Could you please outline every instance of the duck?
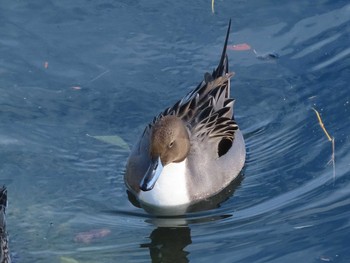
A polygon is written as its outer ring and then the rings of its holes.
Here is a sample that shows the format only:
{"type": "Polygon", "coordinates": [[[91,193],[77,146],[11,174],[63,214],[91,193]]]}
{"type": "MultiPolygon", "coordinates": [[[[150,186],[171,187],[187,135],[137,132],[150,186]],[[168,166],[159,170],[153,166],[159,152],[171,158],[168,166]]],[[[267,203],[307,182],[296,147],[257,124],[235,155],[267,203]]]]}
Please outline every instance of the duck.
{"type": "Polygon", "coordinates": [[[5,219],[6,214],[7,200],[7,190],[5,186],[1,187],[0,188],[0,263],[10,263],[11,261],[8,243],[9,245],[6,229],[6,217],[5,219]]]}
{"type": "Polygon", "coordinates": [[[235,73],[229,71],[228,57],[226,52],[231,24],[231,19],[228,26],[225,40],[219,63],[212,73],[205,73],[202,81],[191,91],[172,106],[167,108],[156,116],[146,126],[141,135],[134,145],[127,160],[124,181],[128,192],[142,205],[159,208],[186,207],[209,198],[219,193],[229,185],[239,175],[245,164],[246,149],[243,135],[235,119],[233,110],[235,100],[230,95],[230,81],[235,73]]]}

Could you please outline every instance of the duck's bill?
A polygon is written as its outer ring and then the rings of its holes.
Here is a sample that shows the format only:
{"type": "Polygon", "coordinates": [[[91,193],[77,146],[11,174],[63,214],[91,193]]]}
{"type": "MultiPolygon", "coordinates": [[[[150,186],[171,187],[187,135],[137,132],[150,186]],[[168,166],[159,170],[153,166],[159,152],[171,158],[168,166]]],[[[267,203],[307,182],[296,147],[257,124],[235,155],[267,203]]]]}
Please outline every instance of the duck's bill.
{"type": "Polygon", "coordinates": [[[160,175],[163,169],[163,166],[161,161],[159,157],[158,158],[152,161],[147,171],[140,184],[140,189],[143,191],[148,191],[152,190],[160,175]]]}

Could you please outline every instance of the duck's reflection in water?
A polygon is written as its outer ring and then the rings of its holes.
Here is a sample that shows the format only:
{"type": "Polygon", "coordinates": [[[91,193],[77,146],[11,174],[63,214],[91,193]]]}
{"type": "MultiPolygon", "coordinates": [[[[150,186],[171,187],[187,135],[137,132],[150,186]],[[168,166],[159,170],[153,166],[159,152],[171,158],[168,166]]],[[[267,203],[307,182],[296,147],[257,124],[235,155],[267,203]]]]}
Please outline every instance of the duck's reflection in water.
{"type": "Polygon", "coordinates": [[[217,195],[211,198],[187,208],[187,212],[185,214],[177,216],[172,216],[156,215],[153,217],[146,219],[146,222],[155,225],[156,227],[149,236],[150,242],[139,245],[142,248],[149,248],[152,263],[171,263],[175,262],[178,263],[189,262],[188,256],[189,252],[185,250],[187,246],[192,243],[190,225],[195,225],[193,224],[219,220],[232,216],[232,213],[216,213],[210,210],[219,207],[221,203],[229,198],[240,185],[244,177],[242,173],[237,179],[221,192],[217,195]]]}
{"type": "Polygon", "coordinates": [[[159,262],[173,262],[182,263],[189,262],[187,257],[188,253],[185,248],[192,243],[189,227],[158,227],[151,232],[150,238],[151,242],[146,244],[141,244],[141,247],[145,248],[149,248],[152,263],[159,262]]]}

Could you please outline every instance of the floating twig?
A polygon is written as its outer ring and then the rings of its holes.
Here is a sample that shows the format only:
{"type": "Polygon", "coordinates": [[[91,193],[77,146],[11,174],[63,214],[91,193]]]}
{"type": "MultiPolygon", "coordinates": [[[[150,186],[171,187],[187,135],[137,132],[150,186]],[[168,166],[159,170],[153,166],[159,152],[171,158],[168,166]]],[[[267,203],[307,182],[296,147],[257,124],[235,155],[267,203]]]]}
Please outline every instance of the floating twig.
{"type": "Polygon", "coordinates": [[[325,128],[325,127],[318,111],[314,108],[312,108],[316,114],[317,117],[320,125],[322,129],[326,135],[329,141],[332,141],[332,138],[331,137],[325,128]]]}
{"type": "Polygon", "coordinates": [[[212,0],[211,5],[212,12],[214,15],[215,10],[214,9],[214,1],[216,0],[212,0]]]}
{"type": "Polygon", "coordinates": [[[332,155],[330,160],[327,164],[332,163],[333,171],[333,180],[335,180],[335,138],[330,136],[324,125],[324,124],[319,113],[316,109],[312,107],[312,108],[316,114],[317,118],[318,118],[319,124],[327,137],[328,141],[330,141],[332,144],[332,155]]]}

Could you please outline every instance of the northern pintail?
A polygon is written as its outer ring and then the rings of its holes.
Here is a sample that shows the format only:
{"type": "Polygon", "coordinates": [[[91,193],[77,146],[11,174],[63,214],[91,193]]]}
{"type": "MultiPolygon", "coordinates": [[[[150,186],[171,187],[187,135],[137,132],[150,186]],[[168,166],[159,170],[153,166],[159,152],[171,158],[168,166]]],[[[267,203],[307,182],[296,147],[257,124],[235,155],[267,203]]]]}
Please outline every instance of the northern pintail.
{"type": "Polygon", "coordinates": [[[234,99],[230,98],[230,79],[234,74],[228,71],[228,58],[226,52],[230,29],[231,21],[228,26],[224,47],[218,67],[211,73],[206,73],[202,82],[192,91],[172,106],[163,111],[148,124],[137,142],[134,146],[128,159],[124,180],[129,191],[137,198],[139,203],[161,208],[189,205],[205,199],[218,193],[227,186],[237,177],[244,165],[246,152],[243,136],[233,116],[234,99]]]}
{"type": "Polygon", "coordinates": [[[0,188],[0,263],[10,263],[11,261],[8,244],[8,239],[6,229],[6,218],[5,218],[7,203],[7,191],[5,186],[1,187],[0,188]]]}

